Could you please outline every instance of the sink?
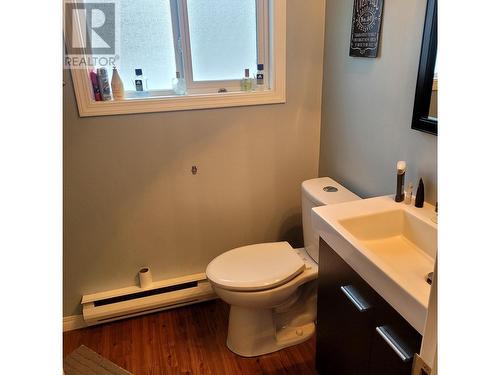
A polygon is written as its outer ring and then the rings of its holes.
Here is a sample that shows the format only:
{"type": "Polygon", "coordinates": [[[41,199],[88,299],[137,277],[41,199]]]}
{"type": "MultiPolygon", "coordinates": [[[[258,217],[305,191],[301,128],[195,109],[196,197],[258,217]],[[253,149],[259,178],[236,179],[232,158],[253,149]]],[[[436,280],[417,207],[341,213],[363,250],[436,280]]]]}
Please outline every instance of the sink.
{"type": "Polygon", "coordinates": [[[422,333],[424,328],[431,285],[427,281],[428,275],[433,271],[437,250],[437,225],[433,222],[434,210],[432,206],[427,204],[422,208],[395,202],[392,196],[386,196],[314,208],[312,218],[313,227],[328,244],[335,251],[367,282],[418,331],[422,333]]]}
{"type": "Polygon", "coordinates": [[[405,273],[407,277],[414,277],[425,281],[428,275],[433,269],[437,245],[437,229],[418,217],[403,209],[382,212],[339,220],[339,224],[345,228],[359,243],[388,265],[405,273]]]}

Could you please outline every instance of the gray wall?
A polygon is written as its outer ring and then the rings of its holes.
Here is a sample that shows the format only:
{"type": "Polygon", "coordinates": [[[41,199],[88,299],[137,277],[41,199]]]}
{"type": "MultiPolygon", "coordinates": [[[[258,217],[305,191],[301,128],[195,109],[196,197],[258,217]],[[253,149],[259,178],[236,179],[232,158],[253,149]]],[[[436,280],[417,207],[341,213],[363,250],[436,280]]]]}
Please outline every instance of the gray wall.
{"type": "Polygon", "coordinates": [[[65,71],[64,106],[64,241],[63,259],[64,316],[79,314],[81,294],[134,285],[139,266],[150,265],[155,278],[160,279],[201,272],[215,256],[233,247],[260,242],[287,239],[300,243],[300,184],[303,180],[316,177],[318,170],[324,35],[325,0],[306,1],[287,0],[287,104],[279,105],[91,118],[79,118],[77,111],[71,80],[65,71]],[[194,177],[190,171],[192,165],[198,165],[199,173],[194,177]]]}
{"type": "Polygon", "coordinates": [[[437,177],[437,137],[410,129],[426,4],[426,0],[385,0],[381,41],[379,57],[375,59],[349,57],[349,45],[353,0],[347,1],[327,1],[325,47],[320,164],[320,175],[329,175],[363,197],[369,197],[394,193],[396,184],[395,169],[398,160],[406,160],[408,165],[407,181],[413,181],[416,186],[419,177],[423,178],[426,189],[426,200],[432,203],[436,201],[437,177]]]}

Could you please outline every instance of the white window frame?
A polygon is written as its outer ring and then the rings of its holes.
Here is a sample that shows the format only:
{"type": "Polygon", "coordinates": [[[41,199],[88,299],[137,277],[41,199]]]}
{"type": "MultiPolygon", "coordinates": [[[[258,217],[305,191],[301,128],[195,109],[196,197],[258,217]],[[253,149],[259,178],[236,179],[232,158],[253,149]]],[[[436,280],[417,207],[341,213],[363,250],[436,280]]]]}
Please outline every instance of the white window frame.
{"type": "Polygon", "coordinates": [[[176,54],[176,63],[179,70],[183,71],[189,91],[188,95],[176,96],[171,91],[163,90],[150,91],[148,97],[128,97],[122,100],[103,101],[95,102],[89,76],[89,69],[71,69],[73,84],[80,117],[160,112],[244,106],[286,103],[286,0],[257,0],[258,48],[259,53],[258,61],[265,64],[267,78],[266,85],[267,89],[263,91],[243,92],[239,91],[239,81],[218,81],[194,82],[192,78],[191,59],[191,53],[189,49],[189,43],[181,43],[177,40],[182,34],[189,36],[187,24],[186,0],[171,1],[173,11],[179,11],[180,25],[174,24],[174,39],[178,41],[177,49],[182,44],[182,54],[176,54]],[[214,87],[224,88],[229,92],[219,93],[215,92],[214,87]],[[183,32],[179,33],[180,28],[184,28],[183,32]],[[268,24],[269,28],[262,26],[268,24]]]}

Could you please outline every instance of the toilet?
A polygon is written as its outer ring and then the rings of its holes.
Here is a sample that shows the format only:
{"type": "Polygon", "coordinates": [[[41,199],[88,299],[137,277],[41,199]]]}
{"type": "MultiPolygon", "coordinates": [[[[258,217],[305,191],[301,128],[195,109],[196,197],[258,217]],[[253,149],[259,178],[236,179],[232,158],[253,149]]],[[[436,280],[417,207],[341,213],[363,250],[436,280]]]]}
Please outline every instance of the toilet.
{"type": "Polygon", "coordinates": [[[287,242],[263,243],[240,247],[223,253],[210,262],[206,270],[206,275],[212,286],[215,293],[224,301],[230,305],[227,345],[232,352],[245,357],[257,356],[277,351],[286,347],[298,344],[307,340],[314,334],[315,330],[319,244],[319,236],[313,232],[311,221],[311,209],[317,206],[340,203],[360,199],[359,197],[328,177],[307,180],[302,183],[302,217],[305,248],[295,249],[287,242]]]}

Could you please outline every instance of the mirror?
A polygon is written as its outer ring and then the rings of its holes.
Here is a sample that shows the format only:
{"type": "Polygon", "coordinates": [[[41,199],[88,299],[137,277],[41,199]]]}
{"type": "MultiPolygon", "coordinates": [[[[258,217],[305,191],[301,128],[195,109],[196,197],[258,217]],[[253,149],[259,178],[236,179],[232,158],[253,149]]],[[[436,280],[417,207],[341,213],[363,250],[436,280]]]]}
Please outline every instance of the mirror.
{"type": "Polygon", "coordinates": [[[437,105],[438,89],[437,38],[437,0],[428,0],[423,33],[422,43],[415,98],[412,124],[411,128],[417,130],[437,135],[438,112],[437,105]]]}

